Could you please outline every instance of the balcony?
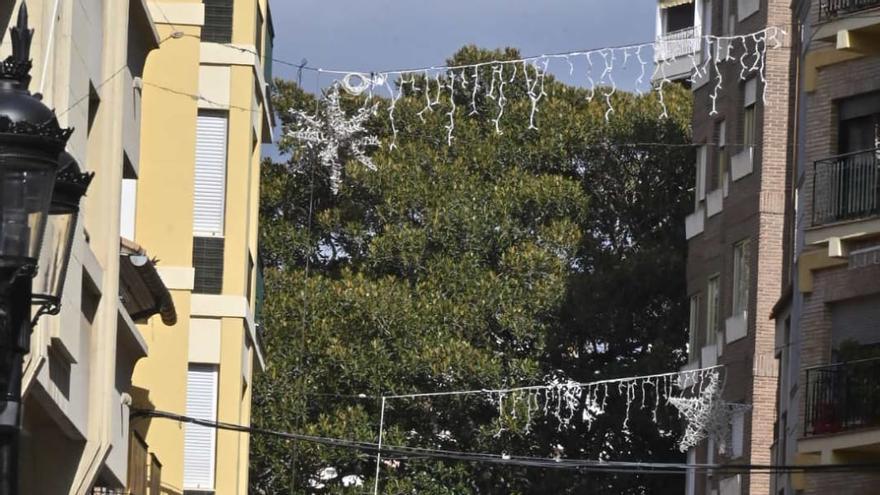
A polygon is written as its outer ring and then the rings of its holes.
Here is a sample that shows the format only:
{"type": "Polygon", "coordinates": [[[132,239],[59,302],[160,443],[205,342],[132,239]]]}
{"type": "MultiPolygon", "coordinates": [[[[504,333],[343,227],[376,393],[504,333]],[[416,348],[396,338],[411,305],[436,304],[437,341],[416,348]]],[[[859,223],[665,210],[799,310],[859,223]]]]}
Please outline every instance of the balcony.
{"type": "Polygon", "coordinates": [[[698,28],[693,26],[668,33],[659,36],[655,45],[655,52],[654,56],[655,62],[660,62],[665,60],[694,55],[700,52],[701,45],[700,34],[698,28]]]}
{"type": "Polygon", "coordinates": [[[876,54],[880,36],[880,17],[875,9],[880,9],[880,0],[819,0],[818,26],[813,36],[813,39],[834,43],[837,49],[854,54],[876,54]]]}
{"type": "Polygon", "coordinates": [[[701,41],[701,26],[691,26],[686,28],[661,34],[656,40],[654,54],[655,68],[652,81],[667,80],[676,81],[688,79],[693,71],[694,63],[700,61],[701,41]]]}
{"type": "Polygon", "coordinates": [[[806,397],[804,422],[805,436],[832,434],[870,427],[880,427],[880,383],[876,379],[880,371],[880,358],[846,362],[806,369],[806,397]]]}
{"type": "Polygon", "coordinates": [[[880,214],[880,203],[878,199],[880,192],[880,149],[873,149],[833,157],[815,162],[814,167],[813,200],[813,211],[812,226],[819,226],[841,221],[862,219],[880,214]]]}
{"type": "Polygon", "coordinates": [[[880,0],[819,0],[819,21],[827,21],[853,13],[877,7],[880,7],[880,0]]]}

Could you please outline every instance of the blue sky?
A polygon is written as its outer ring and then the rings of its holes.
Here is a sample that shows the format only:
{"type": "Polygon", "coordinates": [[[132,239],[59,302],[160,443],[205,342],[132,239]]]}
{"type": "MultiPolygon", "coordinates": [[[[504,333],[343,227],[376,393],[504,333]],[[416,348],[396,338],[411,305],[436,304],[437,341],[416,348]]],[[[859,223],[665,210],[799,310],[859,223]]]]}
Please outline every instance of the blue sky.
{"type": "MultiPolygon", "coordinates": [[[[471,43],[488,48],[511,46],[519,48],[524,55],[588,49],[653,40],[656,4],[654,0],[286,0],[270,0],[275,30],[275,58],[293,62],[306,58],[311,66],[369,72],[414,66],[439,65],[459,47],[471,43]]],[[[275,76],[295,79],[297,70],[275,63],[275,76]]],[[[316,85],[314,73],[303,75],[303,85],[313,92],[316,85]]],[[[561,61],[556,68],[564,80],[568,70],[561,61]]],[[[331,81],[325,74],[322,87],[331,81]]],[[[580,80],[569,81],[582,85],[580,80]]]]}

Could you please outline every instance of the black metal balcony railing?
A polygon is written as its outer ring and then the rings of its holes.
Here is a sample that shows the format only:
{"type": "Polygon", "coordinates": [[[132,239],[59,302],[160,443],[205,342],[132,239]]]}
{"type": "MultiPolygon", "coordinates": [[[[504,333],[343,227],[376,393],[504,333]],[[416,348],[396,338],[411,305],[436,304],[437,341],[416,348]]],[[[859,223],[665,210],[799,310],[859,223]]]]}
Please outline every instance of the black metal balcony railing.
{"type": "Polygon", "coordinates": [[[813,225],[816,226],[843,220],[863,218],[880,214],[880,158],[880,148],[846,154],[814,162],[813,205],[813,225]]]}
{"type": "Polygon", "coordinates": [[[874,359],[838,363],[806,370],[806,395],[804,425],[806,435],[830,434],[860,428],[880,426],[880,382],[876,378],[880,372],[880,359],[874,359]]]}
{"type": "Polygon", "coordinates": [[[880,0],[820,0],[819,16],[820,20],[829,20],[844,15],[875,7],[880,7],[880,0]]]}

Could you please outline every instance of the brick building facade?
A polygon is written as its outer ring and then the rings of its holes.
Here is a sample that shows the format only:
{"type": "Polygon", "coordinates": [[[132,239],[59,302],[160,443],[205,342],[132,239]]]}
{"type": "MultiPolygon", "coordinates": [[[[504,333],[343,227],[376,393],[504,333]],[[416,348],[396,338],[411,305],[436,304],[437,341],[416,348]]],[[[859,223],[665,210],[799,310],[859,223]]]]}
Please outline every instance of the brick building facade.
{"type": "MultiPolygon", "coordinates": [[[[792,136],[789,129],[790,43],[781,35],[782,46],[766,51],[763,79],[758,72],[747,72],[743,80],[739,63],[723,63],[716,66],[724,82],[714,101],[716,113],[712,112],[717,73],[713,63],[707,75],[689,79],[694,93],[693,140],[698,146],[694,213],[687,218],[688,255],[687,278],[691,309],[690,368],[723,365],[726,401],[752,405],[751,410],[733,418],[731,445],[717,445],[709,441],[688,453],[690,463],[770,464],[777,388],[777,367],[774,355],[775,324],[768,317],[781,292],[784,275],[783,248],[786,239],[785,216],[789,178],[787,167],[792,136]]],[[[733,37],[758,32],[769,27],[790,32],[791,7],[789,0],[696,0],[692,2],[675,2],[676,6],[693,3],[702,35],[733,37]]],[[[767,494],[770,490],[770,476],[765,474],[694,472],[688,474],[687,495],[767,494]]],[[[709,50],[727,49],[723,44],[707,45],[705,40],[699,58],[705,61],[709,50]]],[[[738,59],[742,52],[742,39],[734,38],[733,55],[738,59]]],[[[755,39],[746,35],[745,42],[753,50],[755,39]]],[[[660,8],[672,8],[667,1],[660,8]]]]}
{"type": "MultiPolygon", "coordinates": [[[[796,236],[785,247],[785,258],[796,262],[788,283],[790,290],[774,309],[777,329],[777,355],[780,365],[779,410],[773,461],[780,464],[827,464],[880,462],[880,389],[874,384],[880,368],[876,350],[880,341],[880,164],[877,151],[880,139],[880,46],[880,1],[839,1],[801,0],[793,2],[796,41],[797,93],[791,99],[798,110],[791,127],[796,130],[798,147],[793,151],[797,198],[793,214],[796,236]]],[[[856,471],[838,474],[775,475],[772,493],[783,495],[833,493],[842,495],[880,492],[880,475],[856,471]]]]}

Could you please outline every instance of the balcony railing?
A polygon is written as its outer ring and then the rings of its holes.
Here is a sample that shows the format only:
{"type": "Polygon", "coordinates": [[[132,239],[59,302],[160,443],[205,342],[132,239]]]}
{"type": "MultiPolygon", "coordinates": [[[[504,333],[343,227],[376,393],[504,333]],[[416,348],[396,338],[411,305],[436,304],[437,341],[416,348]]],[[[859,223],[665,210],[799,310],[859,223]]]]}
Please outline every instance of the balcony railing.
{"type": "Polygon", "coordinates": [[[853,361],[806,369],[806,396],[804,426],[806,435],[830,434],[867,427],[880,427],[880,382],[876,378],[880,372],[880,359],[853,361]]]}
{"type": "Polygon", "coordinates": [[[820,0],[819,19],[824,21],[855,12],[876,7],[880,7],[880,0],[820,0]]]}
{"type": "Polygon", "coordinates": [[[656,62],[673,59],[679,57],[693,55],[699,52],[701,47],[700,28],[692,26],[687,28],[667,33],[658,37],[655,47],[655,52],[654,57],[656,62]]]}
{"type": "Polygon", "coordinates": [[[880,158],[880,148],[841,155],[815,162],[814,167],[813,202],[813,225],[816,226],[844,220],[863,218],[880,214],[880,158]]]}

